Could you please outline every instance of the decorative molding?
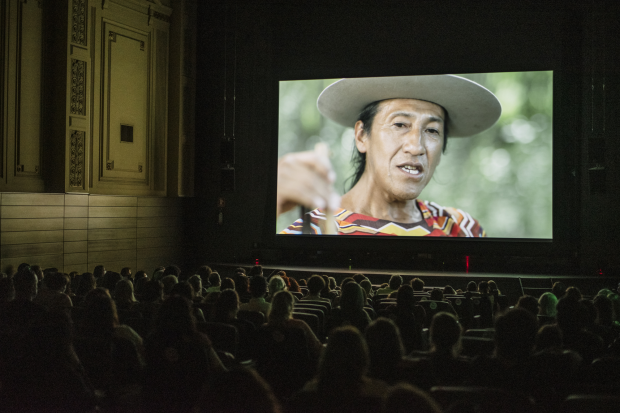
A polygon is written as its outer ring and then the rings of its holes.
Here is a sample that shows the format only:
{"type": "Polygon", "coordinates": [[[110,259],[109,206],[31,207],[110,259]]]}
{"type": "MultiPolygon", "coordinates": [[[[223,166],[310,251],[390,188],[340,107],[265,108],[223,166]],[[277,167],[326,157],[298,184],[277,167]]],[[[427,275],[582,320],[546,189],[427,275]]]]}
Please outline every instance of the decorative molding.
{"type": "Polygon", "coordinates": [[[87,45],[86,36],[87,31],[86,28],[87,17],[86,14],[86,0],[73,0],[72,11],[72,42],[78,44],[85,46],[87,45]]]}
{"type": "Polygon", "coordinates": [[[143,51],[145,50],[145,43],[144,41],[140,41],[140,50],[143,51]]]}
{"type": "Polygon", "coordinates": [[[85,155],[85,132],[83,131],[72,130],[70,138],[70,154],[69,177],[69,186],[71,187],[84,188],[85,155]]]}
{"type": "Polygon", "coordinates": [[[106,170],[113,170],[114,168],[114,161],[112,160],[113,161],[108,160],[106,163],[106,170]]]}
{"type": "Polygon", "coordinates": [[[143,172],[143,165],[139,164],[138,167],[138,172],[141,173],[143,172]]]}
{"type": "Polygon", "coordinates": [[[71,106],[70,113],[85,116],[86,114],[86,98],[85,94],[86,72],[86,62],[75,59],[72,59],[71,97],[71,106]]]}
{"type": "Polygon", "coordinates": [[[164,22],[169,24],[171,21],[171,16],[167,14],[160,12],[156,11],[150,6],[149,5],[148,14],[148,23],[149,27],[153,22],[153,18],[164,22]]]}
{"type": "Polygon", "coordinates": [[[110,31],[108,36],[110,41],[112,42],[116,42],[116,33],[111,31],[110,31]]]}

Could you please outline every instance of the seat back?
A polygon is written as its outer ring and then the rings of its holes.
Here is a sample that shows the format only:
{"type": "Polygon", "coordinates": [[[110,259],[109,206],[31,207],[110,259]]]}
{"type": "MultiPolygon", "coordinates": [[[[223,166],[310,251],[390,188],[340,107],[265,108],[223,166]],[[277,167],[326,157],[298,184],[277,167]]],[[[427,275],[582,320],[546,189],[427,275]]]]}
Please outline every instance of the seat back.
{"type": "Polygon", "coordinates": [[[473,357],[481,355],[491,356],[495,348],[495,344],[493,339],[477,337],[462,336],[462,355],[464,356],[473,357]]]}
{"type": "Polygon", "coordinates": [[[616,412],[620,410],[620,396],[614,395],[569,395],[560,406],[559,413],[601,413],[616,412]]]}
{"type": "Polygon", "coordinates": [[[510,392],[500,389],[481,387],[455,386],[436,386],[431,389],[431,394],[439,403],[443,407],[444,411],[457,404],[471,406],[473,411],[484,413],[535,413],[533,400],[526,396],[521,394],[510,392]]]}
{"type": "Polygon", "coordinates": [[[253,323],[257,327],[259,327],[265,323],[266,319],[265,315],[261,312],[257,311],[244,310],[240,310],[237,314],[237,318],[249,321],[253,323]]]}
{"type": "Polygon", "coordinates": [[[196,324],[198,331],[207,335],[211,341],[215,350],[229,353],[236,357],[239,339],[237,328],[228,324],[217,322],[200,322],[196,324]]]}
{"type": "MultiPolygon", "coordinates": [[[[296,319],[305,321],[308,325],[313,331],[317,337],[321,337],[321,328],[319,318],[316,314],[313,314],[309,312],[305,312],[303,309],[293,311],[292,316],[296,319]]],[[[311,311],[310,309],[305,311],[311,311]]]]}

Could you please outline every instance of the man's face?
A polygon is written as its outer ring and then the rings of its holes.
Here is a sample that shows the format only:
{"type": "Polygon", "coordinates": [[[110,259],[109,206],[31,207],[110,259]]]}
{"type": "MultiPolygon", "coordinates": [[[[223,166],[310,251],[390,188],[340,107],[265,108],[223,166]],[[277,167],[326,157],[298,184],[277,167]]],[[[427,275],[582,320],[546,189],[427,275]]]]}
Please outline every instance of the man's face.
{"type": "Polygon", "coordinates": [[[356,144],[359,151],[366,154],[366,168],[364,174],[370,174],[371,184],[376,185],[384,191],[390,201],[400,201],[416,199],[428,183],[440,161],[444,137],[444,124],[445,114],[443,108],[433,103],[414,99],[392,99],[381,102],[377,113],[373,121],[370,134],[357,132],[361,122],[356,123],[356,144]]]}

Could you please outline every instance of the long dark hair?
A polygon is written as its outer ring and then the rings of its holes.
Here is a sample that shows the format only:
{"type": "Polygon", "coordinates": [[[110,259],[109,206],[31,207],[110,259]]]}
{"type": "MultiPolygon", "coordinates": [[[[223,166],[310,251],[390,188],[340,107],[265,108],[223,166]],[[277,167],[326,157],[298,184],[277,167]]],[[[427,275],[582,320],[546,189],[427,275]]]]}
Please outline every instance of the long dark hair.
{"type": "MultiPolygon", "coordinates": [[[[366,160],[366,153],[361,153],[354,144],[354,149],[352,152],[352,162],[355,168],[354,173],[344,182],[352,182],[348,189],[351,190],[358,182],[361,178],[365,170],[366,160]]],[[[374,118],[378,112],[380,103],[385,100],[379,100],[368,104],[362,111],[358,117],[358,121],[361,121],[363,124],[362,128],[365,134],[370,135],[374,118]]],[[[442,153],[445,153],[448,139],[448,112],[442,107],[445,115],[444,124],[444,138],[442,150],[442,153]]]]}

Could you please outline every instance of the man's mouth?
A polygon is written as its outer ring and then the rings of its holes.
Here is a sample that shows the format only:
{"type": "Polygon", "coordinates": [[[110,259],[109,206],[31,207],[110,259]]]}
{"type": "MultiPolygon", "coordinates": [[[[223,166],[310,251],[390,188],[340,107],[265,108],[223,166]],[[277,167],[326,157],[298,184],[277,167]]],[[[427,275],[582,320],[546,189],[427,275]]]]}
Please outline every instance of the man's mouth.
{"type": "Polygon", "coordinates": [[[418,175],[423,172],[423,168],[421,165],[417,164],[405,164],[407,165],[403,165],[399,166],[400,169],[407,173],[411,175],[418,175]]]}

